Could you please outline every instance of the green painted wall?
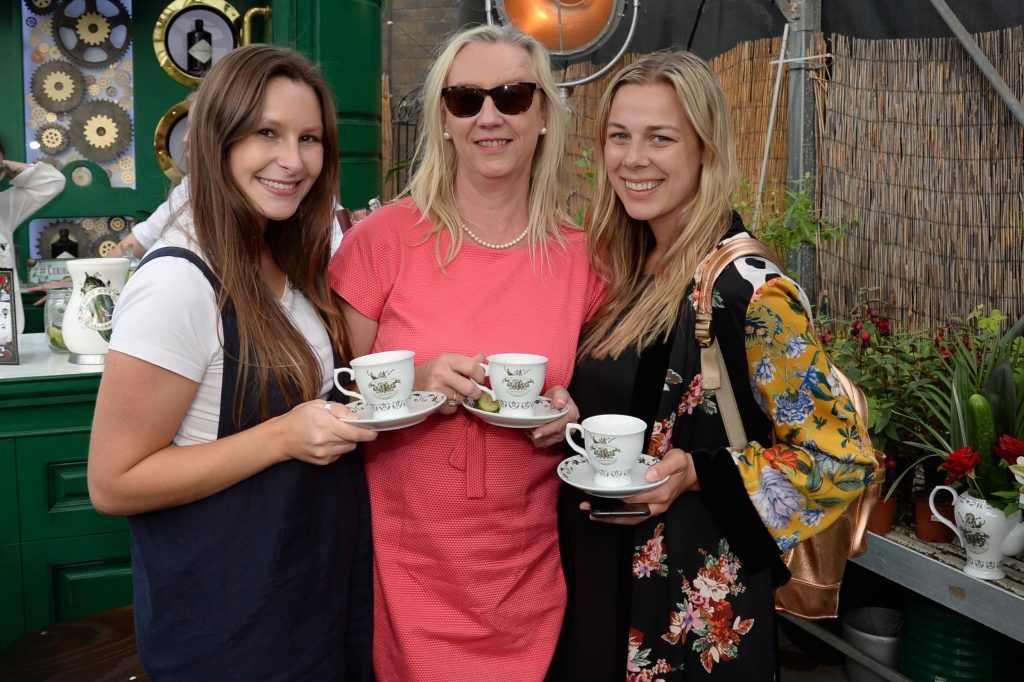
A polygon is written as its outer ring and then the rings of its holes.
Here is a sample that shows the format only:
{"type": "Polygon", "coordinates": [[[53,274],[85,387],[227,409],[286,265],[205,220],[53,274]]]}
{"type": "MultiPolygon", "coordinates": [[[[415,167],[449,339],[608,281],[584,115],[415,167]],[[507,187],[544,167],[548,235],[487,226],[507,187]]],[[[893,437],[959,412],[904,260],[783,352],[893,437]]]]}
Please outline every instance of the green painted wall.
{"type": "MultiPolygon", "coordinates": [[[[337,104],[342,166],[341,195],[343,204],[358,208],[380,193],[381,163],[380,146],[381,0],[272,0],[268,3],[249,0],[232,0],[232,5],[241,13],[255,6],[271,6],[272,42],[297,48],[319,64],[334,91],[337,104]]],[[[111,189],[107,183],[105,173],[89,162],[75,162],[92,167],[96,181],[88,188],[79,188],[69,181],[65,192],[34,216],[38,217],[133,215],[142,219],[165,199],[169,185],[156,163],[152,140],[159,118],[173,105],[183,100],[191,90],[173,80],[159,67],[152,45],[152,28],[166,3],[147,0],[135,0],[133,8],[133,44],[137,189],[111,189]]],[[[0,133],[10,158],[23,159],[25,149],[21,68],[21,2],[0,2],[0,64],[6,65],[0,69],[0,133]]],[[[19,229],[15,237],[21,254],[28,253],[28,230],[19,229]]],[[[262,21],[255,21],[256,37],[261,39],[262,21]]]]}

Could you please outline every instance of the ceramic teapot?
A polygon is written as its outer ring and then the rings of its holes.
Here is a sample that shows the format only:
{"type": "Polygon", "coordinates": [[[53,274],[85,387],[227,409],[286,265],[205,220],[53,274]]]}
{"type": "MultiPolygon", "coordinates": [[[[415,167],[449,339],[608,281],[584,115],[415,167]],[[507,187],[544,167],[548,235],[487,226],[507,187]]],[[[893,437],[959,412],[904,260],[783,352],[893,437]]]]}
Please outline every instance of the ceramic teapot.
{"type": "Polygon", "coordinates": [[[1008,517],[1004,513],[987,502],[974,496],[968,491],[959,494],[950,486],[937,486],[929,495],[929,506],[938,521],[952,528],[966,551],[967,562],[963,570],[969,575],[983,579],[994,580],[1004,578],[1003,557],[1016,555],[1024,549],[1024,525],[1020,509],[1008,517]],[[955,526],[937,512],[934,501],[936,494],[941,491],[947,491],[956,498],[954,506],[955,526]]]}

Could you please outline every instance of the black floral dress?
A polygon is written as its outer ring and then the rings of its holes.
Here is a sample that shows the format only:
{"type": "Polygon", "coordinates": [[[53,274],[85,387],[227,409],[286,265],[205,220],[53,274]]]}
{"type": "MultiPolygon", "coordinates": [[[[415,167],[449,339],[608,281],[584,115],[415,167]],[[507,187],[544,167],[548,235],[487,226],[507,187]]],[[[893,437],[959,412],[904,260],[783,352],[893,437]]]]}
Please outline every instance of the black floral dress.
{"type": "MultiPolygon", "coordinates": [[[[563,567],[569,588],[569,604],[552,671],[551,679],[588,681],[771,680],[776,678],[774,589],[789,578],[780,554],[832,523],[869,482],[875,459],[850,403],[835,378],[811,326],[807,302],[797,284],[761,258],[743,258],[729,267],[715,285],[714,323],[749,442],[742,451],[731,451],[714,395],[700,388],[700,352],[694,336],[695,317],[691,299],[684,300],[674,337],[641,353],[625,353],[616,360],[585,358],[578,363],[570,390],[584,417],[607,413],[630,414],[649,422],[650,454],[661,456],[674,446],[692,453],[701,491],[682,493],[666,513],[631,527],[593,522],[578,506],[587,495],[565,485],[560,493],[559,519],[563,567]]],[[[728,237],[746,235],[737,223],[728,237]]]]}

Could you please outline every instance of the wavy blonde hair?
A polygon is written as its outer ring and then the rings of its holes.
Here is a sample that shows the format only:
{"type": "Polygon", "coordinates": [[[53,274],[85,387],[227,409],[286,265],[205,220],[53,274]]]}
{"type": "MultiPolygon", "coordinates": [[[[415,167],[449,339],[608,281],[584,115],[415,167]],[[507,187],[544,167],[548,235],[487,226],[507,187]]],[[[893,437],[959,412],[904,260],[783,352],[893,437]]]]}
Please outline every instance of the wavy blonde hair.
{"type": "Polygon", "coordinates": [[[639,352],[659,340],[667,340],[677,322],[681,301],[691,282],[697,265],[721,240],[731,224],[733,194],[738,186],[738,170],[725,96],[718,79],[704,61],[689,52],[664,52],[648,55],[618,72],[602,95],[596,129],[602,140],[595,154],[596,187],[589,226],[589,250],[595,270],[609,283],[605,300],[585,329],[579,354],[615,358],[630,347],[639,352]],[[608,179],[603,150],[611,104],[621,86],[665,84],[673,88],[702,145],[702,165],[695,197],[678,212],[676,237],[655,268],[652,279],[643,286],[641,280],[645,258],[655,241],[648,222],[631,219],[608,179]]]}
{"type": "Polygon", "coordinates": [[[547,134],[539,138],[530,173],[528,245],[533,253],[539,247],[545,254],[549,243],[564,244],[560,227],[572,223],[565,210],[566,185],[563,173],[563,159],[568,128],[568,113],[558,92],[546,50],[533,38],[503,26],[479,26],[452,35],[443,46],[427,74],[422,93],[424,105],[420,132],[416,148],[417,167],[404,193],[410,195],[423,216],[434,222],[435,248],[439,265],[444,266],[457,256],[463,241],[455,195],[455,183],[458,161],[454,148],[443,139],[443,105],[441,95],[456,56],[467,45],[479,43],[490,44],[504,43],[524,50],[529,54],[535,73],[542,106],[546,107],[547,134]],[[447,253],[440,254],[440,236],[446,232],[450,238],[447,253]]]}

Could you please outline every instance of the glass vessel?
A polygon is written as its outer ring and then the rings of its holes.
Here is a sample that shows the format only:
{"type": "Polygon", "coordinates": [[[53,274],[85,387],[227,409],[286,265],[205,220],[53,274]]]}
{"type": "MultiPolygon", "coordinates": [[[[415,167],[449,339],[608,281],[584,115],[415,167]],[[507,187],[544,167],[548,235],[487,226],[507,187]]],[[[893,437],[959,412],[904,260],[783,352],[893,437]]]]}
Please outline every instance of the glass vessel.
{"type": "Polygon", "coordinates": [[[72,287],[62,287],[48,290],[44,311],[45,328],[50,349],[59,353],[68,353],[63,337],[63,316],[72,292],[72,287]]]}

